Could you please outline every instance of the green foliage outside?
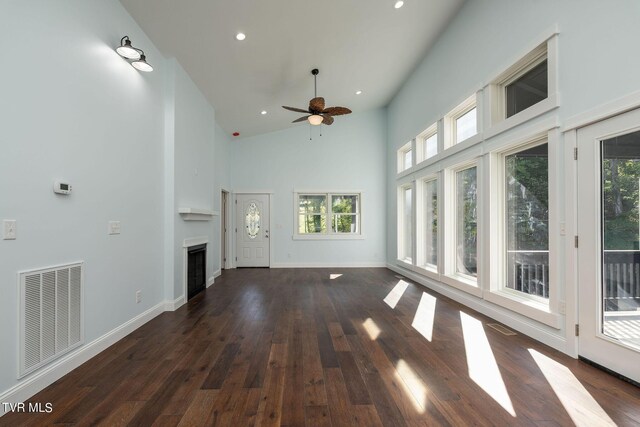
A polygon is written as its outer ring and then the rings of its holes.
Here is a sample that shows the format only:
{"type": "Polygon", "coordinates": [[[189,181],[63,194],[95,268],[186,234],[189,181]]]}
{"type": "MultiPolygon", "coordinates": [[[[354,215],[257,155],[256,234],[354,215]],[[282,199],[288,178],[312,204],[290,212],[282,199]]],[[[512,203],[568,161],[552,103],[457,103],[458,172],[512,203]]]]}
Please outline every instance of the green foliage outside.
{"type": "Polygon", "coordinates": [[[548,187],[548,161],[547,154],[533,155],[523,152],[506,157],[506,192],[507,240],[508,250],[530,251],[535,250],[548,250],[548,239],[549,231],[548,224],[549,210],[548,187]]]}
{"type": "Polygon", "coordinates": [[[603,197],[602,204],[604,227],[604,250],[630,250],[638,250],[639,220],[638,203],[639,197],[640,160],[610,158],[603,161],[602,168],[602,175],[603,197]]]}
{"type": "MultiPolygon", "coordinates": [[[[311,195],[307,196],[300,196],[299,203],[299,233],[307,234],[314,233],[326,233],[328,225],[327,222],[328,213],[326,196],[320,195],[311,195]]],[[[354,226],[354,232],[357,231],[356,217],[358,198],[357,196],[332,196],[332,211],[331,226],[333,232],[341,232],[348,233],[352,232],[352,223],[354,226]]]]}

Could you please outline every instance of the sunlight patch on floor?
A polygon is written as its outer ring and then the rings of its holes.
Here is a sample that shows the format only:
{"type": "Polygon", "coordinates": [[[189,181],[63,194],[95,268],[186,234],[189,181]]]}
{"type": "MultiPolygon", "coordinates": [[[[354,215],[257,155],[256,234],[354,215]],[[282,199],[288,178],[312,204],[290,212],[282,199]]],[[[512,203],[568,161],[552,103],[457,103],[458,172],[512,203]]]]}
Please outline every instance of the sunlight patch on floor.
{"type": "Polygon", "coordinates": [[[363,326],[370,337],[372,341],[377,339],[377,338],[380,334],[381,331],[377,325],[371,318],[367,318],[363,323],[363,326]]]}
{"type": "Polygon", "coordinates": [[[397,304],[401,298],[409,284],[410,283],[400,280],[389,293],[384,299],[384,302],[392,308],[395,308],[397,304]]]}
{"type": "Polygon", "coordinates": [[[404,360],[400,359],[396,366],[395,376],[407,395],[412,398],[412,402],[417,412],[421,414],[425,412],[427,401],[427,388],[422,380],[404,360]]]}
{"type": "Polygon", "coordinates": [[[330,280],[333,280],[338,278],[342,276],[342,274],[330,274],[330,280]]]}
{"type": "Polygon", "coordinates": [[[468,369],[470,378],[477,384],[510,414],[516,418],[516,414],[511,401],[492,350],[486,335],[481,321],[470,316],[462,312],[460,312],[468,369]]]}
{"type": "Polygon", "coordinates": [[[412,325],[419,333],[429,341],[432,341],[433,328],[434,322],[437,298],[425,292],[423,293],[413,320],[412,325]]]}
{"type": "Polygon", "coordinates": [[[614,426],[616,425],[597,402],[567,367],[533,349],[528,349],[529,352],[574,423],[578,426],[614,426]]]}

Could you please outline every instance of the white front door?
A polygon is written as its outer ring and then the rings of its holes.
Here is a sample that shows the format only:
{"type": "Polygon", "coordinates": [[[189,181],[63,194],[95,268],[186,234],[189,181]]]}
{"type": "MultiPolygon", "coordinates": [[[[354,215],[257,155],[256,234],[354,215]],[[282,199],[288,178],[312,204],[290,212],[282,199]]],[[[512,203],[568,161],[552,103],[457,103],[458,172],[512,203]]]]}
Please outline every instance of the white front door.
{"type": "Polygon", "coordinates": [[[237,252],[236,267],[269,267],[270,263],[269,242],[269,194],[238,194],[236,197],[236,230],[237,252]]]}
{"type": "Polygon", "coordinates": [[[640,383],[640,138],[640,110],[634,110],[578,130],[578,233],[579,237],[578,260],[579,324],[579,354],[583,357],[640,383]]]}

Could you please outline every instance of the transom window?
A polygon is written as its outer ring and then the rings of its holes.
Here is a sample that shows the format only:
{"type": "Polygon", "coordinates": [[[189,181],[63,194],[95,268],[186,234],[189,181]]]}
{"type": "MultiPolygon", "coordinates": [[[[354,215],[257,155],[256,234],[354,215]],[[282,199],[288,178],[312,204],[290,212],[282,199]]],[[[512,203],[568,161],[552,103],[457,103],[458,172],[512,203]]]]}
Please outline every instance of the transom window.
{"type": "Polygon", "coordinates": [[[438,154],[438,142],[437,123],[435,123],[417,137],[418,162],[426,160],[438,154]]]}
{"type": "Polygon", "coordinates": [[[403,171],[409,169],[413,166],[413,152],[412,141],[410,141],[401,148],[398,152],[398,173],[403,171]]]}
{"type": "Polygon", "coordinates": [[[358,193],[297,193],[297,223],[296,230],[298,235],[356,235],[361,233],[360,227],[361,217],[360,200],[362,196],[358,193]]]}
{"type": "Polygon", "coordinates": [[[535,65],[528,69],[522,74],[518,76],[511,82],[505,84],[505,97],[506,117],[508,118],[534,105],[548,97],[548,66],[546,56],[537,61],[535,65]]]}
{"type": "Polygon", "coordinates": [[[459,105],[445,116],[445,149],[460,143],[474,136],[478,133],[478,118],[476,94],[474,94],[459,105]]]}

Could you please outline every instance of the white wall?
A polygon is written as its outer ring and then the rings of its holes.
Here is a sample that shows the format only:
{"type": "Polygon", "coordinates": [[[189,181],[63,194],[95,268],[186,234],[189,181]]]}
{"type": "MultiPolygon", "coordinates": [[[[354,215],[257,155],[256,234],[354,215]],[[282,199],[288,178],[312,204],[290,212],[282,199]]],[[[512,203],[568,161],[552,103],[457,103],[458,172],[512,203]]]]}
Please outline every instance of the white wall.
{"type": "Polygon", "coordinates": [[[207,278],[211,278],[216,269],[214,260],[215,250],[211,248],[218,246],[214,233],[220,218],[212,218],[208,221],[185,221],[178,213],[179,207],[195,208],[213,210],[218,198],[215,190],[214,175],[214,156],[215,124],[214,110],[176,60],[167,61],[173,69],[174,115],[172,119],[169,115],[166,120],[174,120],[174,139],[173,143],[174,165],[174,198],[173,215],[174,224],[173,243],[174,251],[173,300],[184,294],[184,254],[183,243],[185,239],[203,237],[208,240],[207,251],[207,278]]]}
{"type": "Polygon", "coordinates": [[[313,140],[309,141],[309,125],[303,124],[281,131],[238,140],[232,142],[232,155],[233,159],[232,182],[235,191],[273,191],[272,222],[274,226],[271,232],[275,253],[271,254],[273,266],[348,266],[381,265],[385,259],[385,186],[386,114],[384,109],[335,118],[334,126],[322,126],[322,138],[318,133],[319,128],[313,128],[313,140]],[[345,240],[301,241],[292,239],[294,225],[293,190],[314,191],[362,191],[362,229],[365,240],[345,240]]]}
{"type": "MultiPolygon", "coordinates": [[[[523,55],[532,42],[556,26],[558,30],[560,107],[531,122],[537,124],[546,119],[556,119],[561,127],[566,119],[638,90],[637,71],[640,67],[640,56],[634,54],[640,34],[637,19],[640,14],[640,3],[630,0],[619,0],[614,2],[566,0],[561,2],[550,0],[516,2],[507,0],[480,0],[467,2],[460,12],[391,102],[388,109],[387,190],[387,258],[390,265],[396,265],[397,244],[396,191],[396,150],[483,86],[523,55]]],[[[562,317],[560,330],[550,328],[490,303],[449,288],[450,295],[470,305],[571,354],[575,354],[576,342],[572,332],[574,319],[562,317]]],[[[557,285],[561,291],[560,299],[567,302],[567,311],[573,313],[578,304],[565,281],[563,270],[557,285]]],[[[572,194],[572,183],[564,182],[560,169],[560,180],[556,195],[561,202],[564,194],[572,194]]],[[[556,253],[556,261],[564,268],[567,260],[563,259],[565,249],[573,242],[561,237],[562,252],[556,253]]],[[[557,217],[562,221],[572,221],[561,205],[557,217]]],[[[436,287],[442,285],[425,279],[424,282],[436,287]]],[[[508,137],[514,134],[515,130],[502,135],[508,137]]],[[[558,142],[563,153],[561,134],[558,142]]]]}
{"type": "MultiPolygon", "coordinates": [[[[222,269],[221,251],[221,221],[222,217],[221,194],[222,190],[229,192],[229,204],[231,199],[231,168],[230,164],[231,154],[231,140],[228,134],[218,125],[215,126],[215,154],[213,170],[214,170],[214,181],[215,185],[214,192],[215,197],[214,206],[214,210],[221,212],[221,216],[214,218],[214,235],[215,247],[211,247],[213,258],[213,267],[214,275],[222,269]]],[[[230,232],[229,237],[234,236],[230,232]]]]}
{"type": "Polygon", "coordinates": [[[228,137],[222,135],[216,144],[215,111],[176,60],[165,60],[117,0],[52,2],[40,1],[2,3],[0,48],[12,59],[0,68],[0,115],[3,119],[0,128],[0,219],[15,219],[18,223],[18,240],[0,240],[0,320],[4,326],[0,331],[0,394],[2,401],[23,400],[125,334],[174,304],[183,294],[183,240],[190,237],[206,237],[209,241],[207,277],[219,269],[219,217],[200,222],[185,222],[178,213],[179,206],[219,210],[219,187],[230,185],[228,137]],[[17,381],[18,315],[18,271],[74,262],[85,262],[85,345],[60,361],[17,381]],[[129,35],[135,46],[142,48],[155,71],[145,74],[134,69],[113,50],[123,35],[129,35]],[[56,179],[66,180],[74,187],[71,196],[54,195],[52,188],[56,179]],[[108,237],[108,220],[121,220],[122,234],[108,237]],[[142,303],[135,304],[135,291],[142,290],[142,303]]]}
{"type": "Polygon", "coordinates": [[[164,300],[162,263],[163,259],[162,217],[163,189],[163,102],[164,59],[117,1],[86,2],[81,0],[60,2],[42,1],[2,2],[0,47],[6,59],[0,69],[0,115],[2,122],[0,129],[0,219],[15,219],[18,223],[18,238],[14,241],[0,240],[0,356],[0,393],[17,384],[17,275],[18,271],[77,261],[85,261],[85,341],[90,342],[164,300]],[[125,33],[146,51],[148,60],[156,67],[154,73],[139,73],[113,51],[125,33]],[[74,188],[70,196],[54,195],[52,187],[55,179],[66,179],[74,188]],[[107,236],[108,220],[121,220],[122,235],[107,236]],[[135,290],[142,290],[142,304],[135,303],[135,290]]]}

